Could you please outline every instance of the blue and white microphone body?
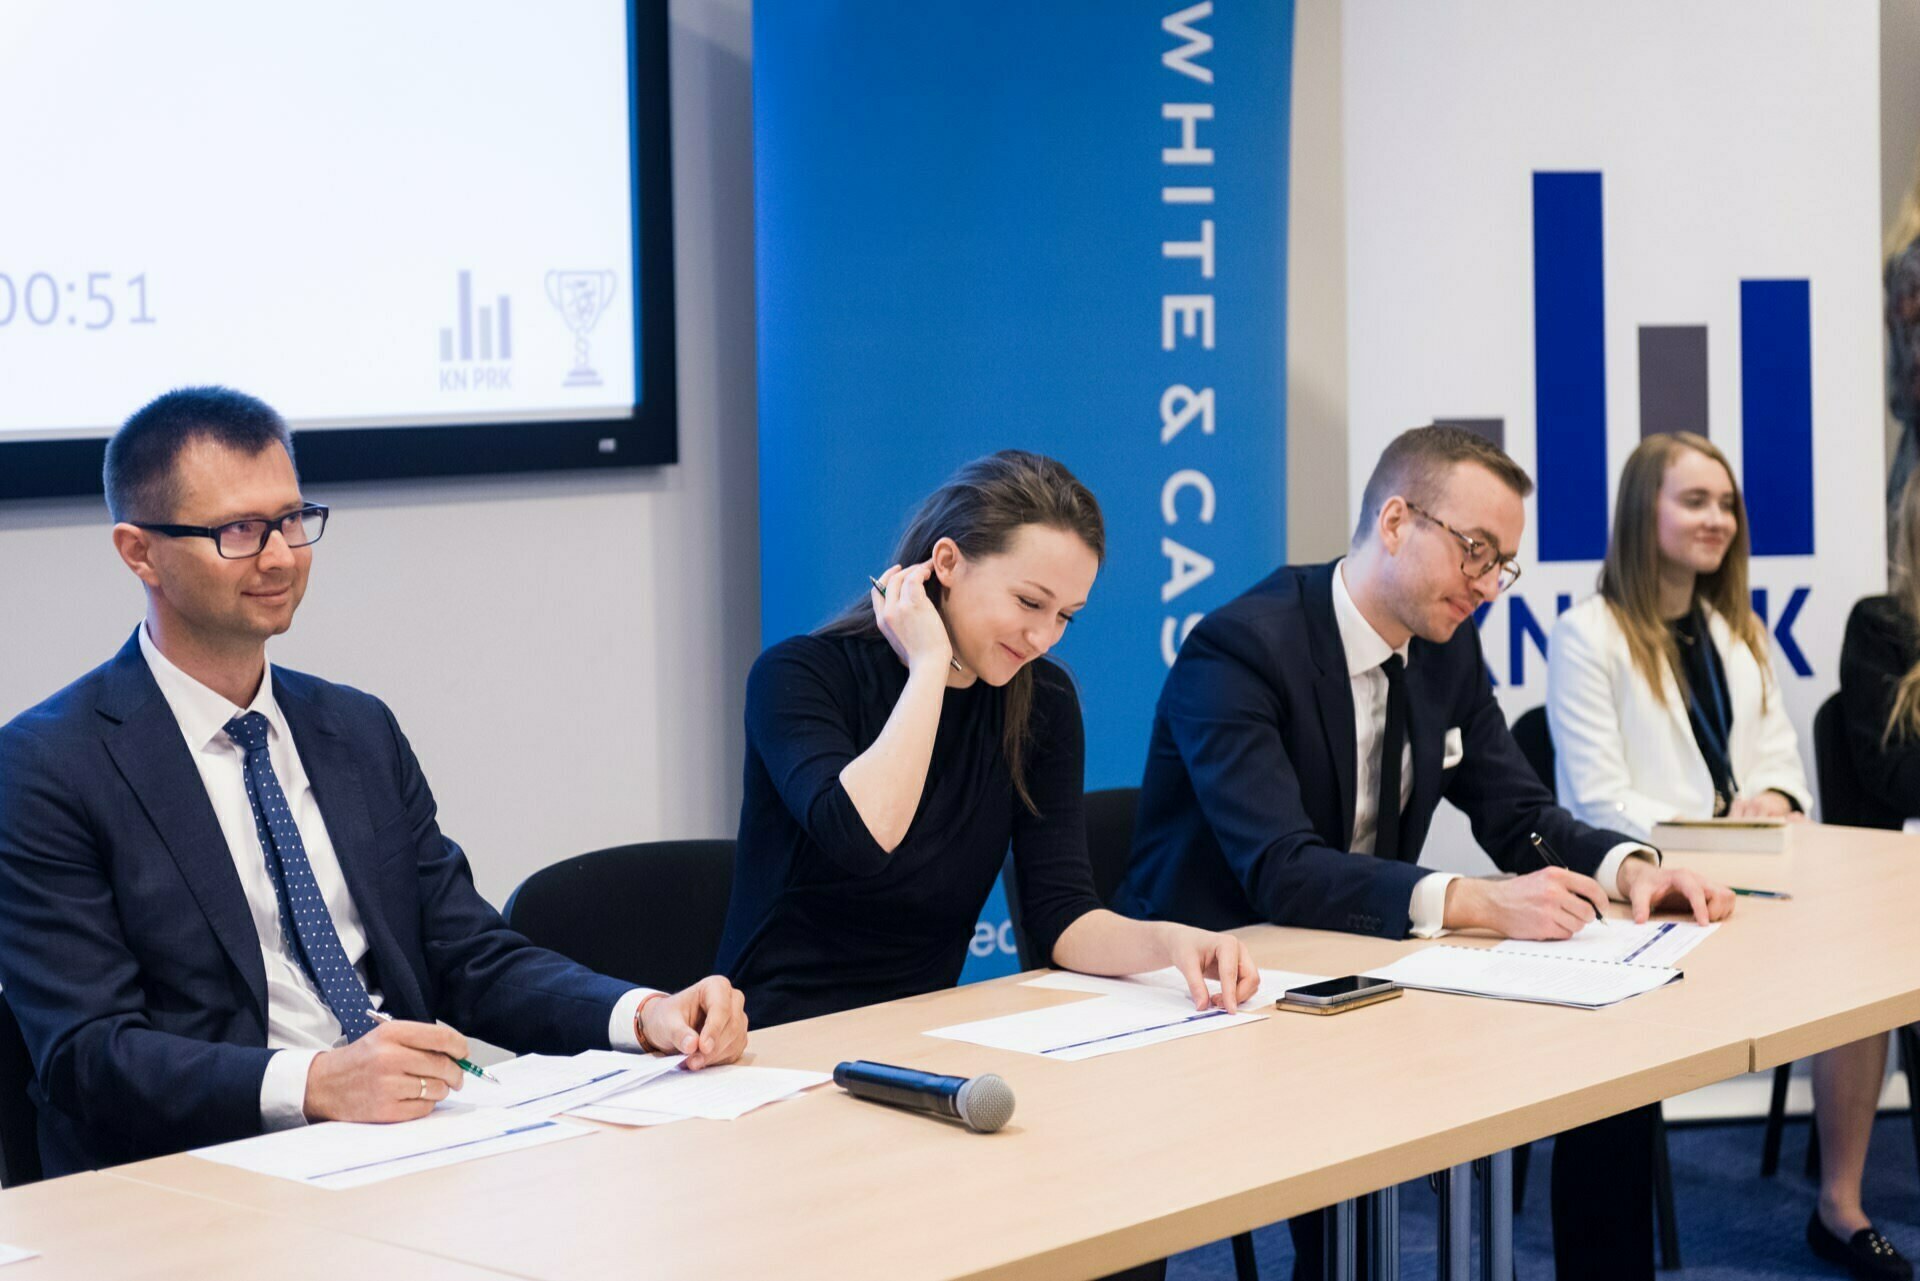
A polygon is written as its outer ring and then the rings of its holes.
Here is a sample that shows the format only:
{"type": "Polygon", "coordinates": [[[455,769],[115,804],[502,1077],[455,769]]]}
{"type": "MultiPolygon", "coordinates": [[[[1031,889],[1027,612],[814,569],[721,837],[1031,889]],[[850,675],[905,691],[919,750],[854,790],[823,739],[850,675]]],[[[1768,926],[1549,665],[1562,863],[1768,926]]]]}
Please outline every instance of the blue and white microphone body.
{"type": "Polygon", "coordinates": [[[834,1070],[834,1082],[855,1097],[959,1120],[978,1133],[990,1133],[1004,1126],[1014,1112],[1014,1096],[1009,1086],[998,1075],[986,1074],[972,1078],[936,1074],[863,1060],[839,1063],[834,1070]]]}

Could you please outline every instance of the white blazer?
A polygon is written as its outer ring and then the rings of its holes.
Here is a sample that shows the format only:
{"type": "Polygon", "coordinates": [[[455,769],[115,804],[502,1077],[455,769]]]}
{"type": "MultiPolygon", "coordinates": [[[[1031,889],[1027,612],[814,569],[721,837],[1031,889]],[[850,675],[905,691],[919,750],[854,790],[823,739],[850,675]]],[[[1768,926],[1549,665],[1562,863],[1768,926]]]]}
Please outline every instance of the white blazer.
{"type": "MultiPolygon", "coordinates": [[[[1666,698],[1659,702],[1631,659],[1625,635],[1604,599],[1596,595],[1560,616],[1551,632],[1546,708],[1556,754],[1556,782],[1559,802],[1586,823],[1646,837],[1655,823],[1676,817],[1697,818],[1712,816],[1714,795],[1710,774],[1691,727],[1683,694],[1671,670],[1661,672],[1666,698]]],[[[1734,780],[1743,797],[1775,789],[1792,797],[1810,814],[1813,800],[1771,657],[1763,668],[1745,644],[1736,642],[1726,621],[1710,609],[1705,610],[1708,629],[1725,673],[1732,714],[1729,753],[1734,780]]]]}

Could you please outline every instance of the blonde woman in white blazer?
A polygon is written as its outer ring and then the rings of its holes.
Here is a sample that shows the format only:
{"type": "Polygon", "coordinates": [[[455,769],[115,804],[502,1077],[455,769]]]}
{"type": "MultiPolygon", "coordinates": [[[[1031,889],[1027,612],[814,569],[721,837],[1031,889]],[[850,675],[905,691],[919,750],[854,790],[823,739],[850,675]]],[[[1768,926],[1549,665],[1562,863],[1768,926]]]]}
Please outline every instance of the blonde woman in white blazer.
{"type": "Polygon", "coordinates": [[[1700,611],[1724,673],[1731,719],[1728,741],[1732,775],[1738,786],[1733,798],[1719,797],[1689,718],[1688,701],[1671,669],[1662,668],[1660,697],[1636,669],[1624,630],[1607,600],[1597,594],[1560,616],[1553,628],[1548,679],[1548,715],[1556,750],[1556,786],[1562,804],[1580,820],[1647,838],[1656,822],[1752,810],[1783,814],[1809,812],[1812,799],[1797,741],[1771,661],[1763,665],[1719,613],[1703,603],[1700,611]]]}
{"type": "MultiPolygon", "coordinates": [[[[1707,439],[1689,432],[1645,438],[1626,462],[1620,483],[1612,537],[1596,595],[1559,617],[1551,634],[1547,713],[1555,749],[1558,798],[1578,819],[1643,836],[1662,820],[1722,815],[1803,818],[1813,803],[1792,724],[1787,717],[1764,626],[1752,611],[1747,591],[1748,523],[1743,501],[1725,458],[1707,439]]],[[[1827,1051],[1813,1060],[1815,1107],[1822,1153],[1822,1188],[1806,1232],[1813,1253],[1860,1276],[1905,1281],[1912,1267],[1872,1226],[1861,1204],[1861,1181],[1885,1065],[1884,1036],[1827,1051]]]]}

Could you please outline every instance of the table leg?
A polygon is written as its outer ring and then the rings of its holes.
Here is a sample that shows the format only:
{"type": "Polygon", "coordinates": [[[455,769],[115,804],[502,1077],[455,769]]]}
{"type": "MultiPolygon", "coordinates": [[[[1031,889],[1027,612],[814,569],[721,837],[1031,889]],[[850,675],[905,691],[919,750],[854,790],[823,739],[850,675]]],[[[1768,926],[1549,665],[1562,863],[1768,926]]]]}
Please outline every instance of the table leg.
{"type": "Polygon", "coordinates": [[[1325,1211],[1330,1229],[1325,1233],[1324,1262],[1326,1281],[1357,1281],[1355,1266],[1356,1226],[1356,1203],[1352,1200],[1344,1200],[1325,1211]]]}
{"type": "Polygon", "coordinates": [[[1438,1281],[1469,1281],[1471,1273],[1471,1164],[1462,1164],[1440,1172],[1437,1176],[1440,1201],[1438,1227],[1438,1281]]]}
{"type": "Polygon", "coordinates": [[[1513,1281],[1512,1242],[1512,1151],[1503,1149],[1486,1160],[1487,1175],[1481,1214],[1482,1238],[1482,1281],[1513,1281]]]}
{"type": "Polygon", "coordinates": [[[1367,1281],[1399,1281],[1398,1229],[1398,1186],[1390,1186],[1368,1196],[1370,1211],[1366,1217],[1370,1231],[1369,1248],[1367,1252],[1367,1281]]]}

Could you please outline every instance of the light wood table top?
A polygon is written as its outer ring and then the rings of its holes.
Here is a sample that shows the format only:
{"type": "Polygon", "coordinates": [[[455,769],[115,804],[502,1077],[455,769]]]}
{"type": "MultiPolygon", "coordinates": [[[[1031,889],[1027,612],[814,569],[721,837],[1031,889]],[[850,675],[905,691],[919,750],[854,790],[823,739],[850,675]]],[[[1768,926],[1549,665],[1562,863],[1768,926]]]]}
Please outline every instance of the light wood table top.
{"type": "MultiPolygon", "coordinates": [[[[1744,1037],[1753,1044],[1749,1070],[1763,1070],[1920,1019],[1920,837],[1885,831],[1810,824],[1790,829],[1788,850],[1781,854],[1715,854],[1667,850],[1667,860],[1729,885],[1790,892],[1788,902],[1742,897],[1720,930],[1680,961],[1685,980],[1593,1013],[1588,1017],[1642,1025],[1714,1028],[1744,1037]]],[[[1347,975],[1375,968],[1428,944],[1313,931],[1274,930],[1270,964],[1310,972],[1347,975]]],[[[1448,945],[1492,947],[1496,937],[1464,934],[1447,937],[1448,945]]],[[[1615,903],[1612,916],[1627,920],[1626,906],[1615,903]]]]}
{"type": "Polygon", "coordinates": [[[199,1281],[272,1277],[279,1281],[336,1281],[359,1277],[396,1277],[418,1281],[499,1281],[500,1272],[439,1258],[223,1202],[95,1173],[84,1173],[0,1193],[0,1242],[39,1252],[40,1256],[0,1270],[7,1281],[99,1281],[103,1278],[188,1278],[199,1281]]]}
{"type": "MultiPolygon", "coordinates": [[[[1735,1075],[1747,1068],[1747,1039],[1717,1028],[1671,1027],[1659,1037],[1630,1037],[1586,1012],[1418,993],[1331,1019],[1276,1013],[1258,1023],[1072,1064],[923,1036],[930,1028],[1088,997],[1000,980],[753,1034],[755,1062],[826,1070],[842,1059],[868,1058],[965,1076],[997,1071],[1015,1087],[1019,1107],[1008,1129],[985,1137],[928,1118],[856,1101],[829,1086],[730,1123],[687,1121],[657,1129],[609,1132],[353,1190],[327,1193],[179,1155],[119,1169],[113,1177],[142,1180],[537,1278],[598,1278],[634,1266],[663,1275],[859,1278],[1094,1276],[1176,1252],[1735,1075]]],[[[1255,952],[1269,966],[1297,931],[1252,930],[1255,952]]]]}

